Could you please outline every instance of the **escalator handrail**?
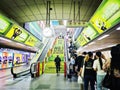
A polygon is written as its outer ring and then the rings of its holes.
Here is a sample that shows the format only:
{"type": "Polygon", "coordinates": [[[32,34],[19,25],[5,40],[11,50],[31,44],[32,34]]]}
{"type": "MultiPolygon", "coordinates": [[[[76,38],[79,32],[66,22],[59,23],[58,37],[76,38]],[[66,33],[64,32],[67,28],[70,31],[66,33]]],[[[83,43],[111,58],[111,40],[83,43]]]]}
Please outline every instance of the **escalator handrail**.
{"type": "Polygon", "coordinates": [[[11,67],[11,73],[13,76],[13,78],[18,78],[18,77],[26,75],[30,73],[31,72],[27,72],[31,70],[29,69],[28,69],[18,73],[15,73],[13,69],[15,67],[11,67]],[[25,73],[26,72],[28,73],[25,73]],[[24,73],[26,74],[23,74],[24,73]]]}
{"type": "MultiPolygon", "coordinates": [[[[30,73],[33,74],[32,70],[32,66],[35,65],[37,65],[37,61],[36,63],[32,63],[30,67],[30,73]]],[[[37,73],[37,72],[36,71],[36,73],[37,73]]]]}
{"type": "Polygon", "coordinates": [[[40,62],[41,61],[37,61],[37,62],[31,64],[30,69],[30,70],[31,77],[35,77],[33,76],[38,73],[38,67],[37,66],[40,62]],[[36,67],[35,66],[36,69],[33,69],[37,71],[33,72],[32,73],[32,69],[33,65],[36,65],[36,67]]]}

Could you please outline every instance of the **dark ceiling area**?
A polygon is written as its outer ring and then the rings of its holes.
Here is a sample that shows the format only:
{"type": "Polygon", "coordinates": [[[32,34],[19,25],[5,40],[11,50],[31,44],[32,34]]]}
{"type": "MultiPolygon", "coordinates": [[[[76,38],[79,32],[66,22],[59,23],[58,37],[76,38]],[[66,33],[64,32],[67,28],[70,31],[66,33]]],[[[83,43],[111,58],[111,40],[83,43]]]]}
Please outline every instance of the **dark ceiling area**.
{"type": "MultiPolygon", "coordinates": [[[[75,20],[77,22],[79,18],[81,22],[88,22],[100,4],[101,4],[102,0],[48,0],[51,1],[51,6],[52,10],[50,12],[50,19],[53,20],[66,20],[71,21],[75,20]]],[[[1,10],[10,18],[11,18],[20,24],[21,23],[23,23],[33,21],[46,20],[46,12],[47,0],[1,0],[0,3],[0,10],[1,10]]]]}

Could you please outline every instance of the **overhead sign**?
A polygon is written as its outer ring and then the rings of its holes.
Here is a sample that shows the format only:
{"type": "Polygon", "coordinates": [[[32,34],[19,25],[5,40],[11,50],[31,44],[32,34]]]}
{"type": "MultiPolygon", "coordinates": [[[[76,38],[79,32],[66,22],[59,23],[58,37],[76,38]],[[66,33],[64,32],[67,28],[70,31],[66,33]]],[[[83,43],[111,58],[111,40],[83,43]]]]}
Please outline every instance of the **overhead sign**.
{"type": "Polygon", "coordinates": [[[14,24],[7,34],[4,36],[6,37],[19,42],[23,42],[27,39],[28,35],[28,34],[24,29],[19,26],[15,24],[14,24]]]}
{"type": "Polygon", "coordinates": [[[117,24],[119,21],[120,23],[120,0],[104,0],[93,16],[90,20],[90,22],[94,27],[100,34],[103,33],[103,32],[117,24]]]}
{"type": "Polygon", "coordinates": [[[3,17],[5,16],[0,15],[0,33],[2,33],[2,34],[7,30],[10,25],[10,21],[8,20],[6,19],[8,18],[3,17]]]}
{"type": "Polygon", "coordinates": [[[36,22],[28,22],[24,24],[24,28],[28,31],[30,32],[36,37],[40,40],[42,41],[43,39],[42,30],[38,23],[36,22]]]}
{"type": "Polygon", "coordinates": [[[77,41],[77,45],[83,46],[84,45],[88,42],[87,41],[83,35],[81,34],[80,33],[79,38],[78,36],[76,43],[77,41]]]}
{"type": "Polygon", "coordinates": [[[77,23],[79,22],[75,23],[71,22],[67,22],[67,27],[72,27],[70,28],[75,27],[86,27],[88,23],[89,22],[83,22],[77,23]]]}
{"type": "Polygon", "coordinates": [[[38,40],[33,36],[31,34],[25,42],[25,44],[31,46],[35,46],[35,45],[37,42],[38,40]]]}
{"type": "Polygon", "coordinates": [[[88,42],[93,39],[100,34],[96,31],[98,30],[93,29],[92,26],[88,25],[88,27],[84,28],[81,34],[83,35],[83,36],[86,40],[88,42]]]}

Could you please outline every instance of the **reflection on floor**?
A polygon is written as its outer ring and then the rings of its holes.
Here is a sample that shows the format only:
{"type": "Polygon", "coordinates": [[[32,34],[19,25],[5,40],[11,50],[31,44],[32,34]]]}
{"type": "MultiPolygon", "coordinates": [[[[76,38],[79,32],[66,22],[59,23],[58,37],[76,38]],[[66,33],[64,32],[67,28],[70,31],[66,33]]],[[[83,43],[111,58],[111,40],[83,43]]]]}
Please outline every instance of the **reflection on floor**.
{"type": "Polygon", "coordinates": [[[61,74],[58,76],[55,74],[44,74],[40,76],[40,77],[32,79],[30,75],[24,76],[20,78],[14,79],[8,79],[5,81],[5,85],[4,86],[0,86],[0,90],[80,90],[80,86],[77,82],[75,78],[73,77],[71,81],[69,79],[65,79],[63,74],[61,74]]]}

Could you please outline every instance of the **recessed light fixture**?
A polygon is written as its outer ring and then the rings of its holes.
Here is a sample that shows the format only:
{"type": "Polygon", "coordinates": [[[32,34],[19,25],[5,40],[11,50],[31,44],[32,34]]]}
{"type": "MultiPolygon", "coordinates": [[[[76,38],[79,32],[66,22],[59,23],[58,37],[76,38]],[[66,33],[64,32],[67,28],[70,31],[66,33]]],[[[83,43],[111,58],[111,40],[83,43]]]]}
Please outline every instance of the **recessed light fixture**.
{"type": "Polygon", "coordinates": [[[119,27],[115,30],[120,30],[120,27],[119,27]]]}
{"type": "Polygon", "coordinates": [[[109,36],[110,35],[105,35],[99,38],[97,39],[100,40],[101,40],[109,36]]]}
{"type": "Polygon", "coordinates": [[[0,39],[8,42],[13,42],[11,40],[4,38],[0,37],[0,39]]]}
{"type": "Polygon", "coordinates": [[[116,44],[113,44],[108,46],[106,47],[112,47],[118,45],[116,44]]]}
{"type": "Polygon", "coordinates": [[[53,32],[52,28],[48,27],[47,27],[43,30],[43,34],[46,38],[47,36],[48,38],[53,36],[53,32]]]}
{"type": "Polygon", "coordinates": [[[25,45],[20,43],[16,43],[18,45],[26,47],[25,46],[25,45]]]}
{"type": "Polygon", "coordinates": [[[95,43],[96,42],[92,42],[87,45],[91,45],[95,43]]]}

